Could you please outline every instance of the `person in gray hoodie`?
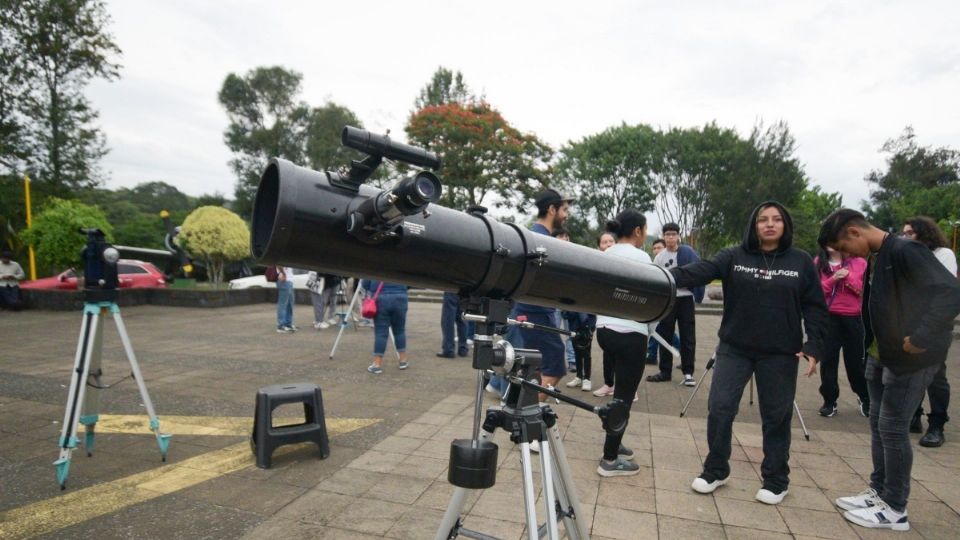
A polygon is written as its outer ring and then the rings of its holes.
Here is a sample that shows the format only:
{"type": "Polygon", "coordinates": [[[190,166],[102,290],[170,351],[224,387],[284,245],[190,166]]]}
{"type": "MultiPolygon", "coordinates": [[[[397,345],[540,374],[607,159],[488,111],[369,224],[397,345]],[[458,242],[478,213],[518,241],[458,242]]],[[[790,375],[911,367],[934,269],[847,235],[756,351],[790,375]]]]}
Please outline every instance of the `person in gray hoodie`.
{"type": "Polygon", "coordinates": [[[762,424],[764,458],[761,465],[762,485],[755,498],[766,504],[780,504],[788,490],[790,469],[788,465],[791,436],[791,424],[799,363],[805,363],[807,377],[814,375],[826,331],[827,312],[816,267],[807,253],[792,246],[793,222],[787,210],[777,202],[769,201],[758,206],[752,213],[741,245],[721,250],[713,259],[670,269],[678,287],[690,288],[705,285],[716,279],[722,280],[724,304],[714,371],[708,402],[707,432],[709,451],[701,473],[692,483],[692,489],[699,493],[711,493],[729,480],[732,428],[744,388],[753,376],[756,380],[762,424]],[[805,326],[808,340],[802,339],[805,326]]]}

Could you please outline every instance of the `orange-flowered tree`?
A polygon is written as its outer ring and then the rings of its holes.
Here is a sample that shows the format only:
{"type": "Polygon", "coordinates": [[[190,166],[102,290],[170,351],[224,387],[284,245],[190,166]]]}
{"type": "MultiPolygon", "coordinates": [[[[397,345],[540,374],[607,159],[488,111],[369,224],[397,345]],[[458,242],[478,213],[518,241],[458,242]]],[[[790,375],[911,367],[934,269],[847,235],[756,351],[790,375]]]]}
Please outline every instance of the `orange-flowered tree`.
{"type": "Polygon", "coordinates": [[[552,149],[534,135],[521,132],[506,121],[499,111],[483,100],[470,96],[459,77],[460,92],[439,92],[453,97],[445,99],[417,99],[418,109],[412,113],[405,128],[410,143],[437,153],[444,160],[439,173],[445,187],[440,204],[454,208],[464,209],[471,205],[482,205],[523,209],[531,199],[533,194],[547,184],[550,172],[549,163],[553,154],[552,149]]]}

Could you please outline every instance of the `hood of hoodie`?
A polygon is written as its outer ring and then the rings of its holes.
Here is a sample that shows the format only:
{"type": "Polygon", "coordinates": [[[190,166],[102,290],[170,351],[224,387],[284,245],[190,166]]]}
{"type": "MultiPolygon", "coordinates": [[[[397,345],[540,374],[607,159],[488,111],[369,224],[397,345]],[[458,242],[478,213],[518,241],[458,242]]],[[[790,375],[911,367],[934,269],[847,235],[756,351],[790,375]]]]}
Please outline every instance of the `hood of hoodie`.
{"type": "Polygon", "coordinates": [[[760,243],[756,229],[756,222],[761,209],[770,206],[778,208],[783,218],[784,230],[777,249],[778,253],[788,250],[792,246],[793,234],[793,225],[792,218],[786,208],[776,201],[767,201],[758,205],[752,212],[746,228],[742,243],[742,247],[747,251],[752,253],[756,252],[760,252],[760,243]]]}

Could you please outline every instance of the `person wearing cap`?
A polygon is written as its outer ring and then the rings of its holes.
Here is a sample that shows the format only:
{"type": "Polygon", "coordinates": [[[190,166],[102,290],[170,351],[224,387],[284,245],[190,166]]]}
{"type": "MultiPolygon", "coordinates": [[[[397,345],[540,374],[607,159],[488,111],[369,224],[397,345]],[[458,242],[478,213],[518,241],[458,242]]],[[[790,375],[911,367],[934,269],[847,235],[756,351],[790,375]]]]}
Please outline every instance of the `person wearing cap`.
{"type": "Polygon", "coordinates": [[[13,256],[12,252],[4,250],[0,255],[0,308],[9,309],[16,311],[20,310],[20,296],[19,281],[23,280],[25,276],[23,269],[17,262],[12,260],[13,256]]]}
{"type": "MultiPolygon", "coordinates": [[[[542,353],[541,382],[544,386],[556,386],[567,371],[565,360],[564,344],[558,334],[540,330],[520,328],[519,333],[525,347],[538,350],[542,353]]],[[[538,210],[537,221],[531,226],[531,230],[536,233],[551,236],[553,230],[562,227],[569,215],[569,207],[575,200],[565,196],[555,189],[545,189],[537,194],[534,199],[538,210]]],[[[556,308],[523,303],[517,303],[514,309],[514,319],[557,328],[556,308]]],[[[540,402],[546,399],[546,394],[539,394],[540,402]]]]}

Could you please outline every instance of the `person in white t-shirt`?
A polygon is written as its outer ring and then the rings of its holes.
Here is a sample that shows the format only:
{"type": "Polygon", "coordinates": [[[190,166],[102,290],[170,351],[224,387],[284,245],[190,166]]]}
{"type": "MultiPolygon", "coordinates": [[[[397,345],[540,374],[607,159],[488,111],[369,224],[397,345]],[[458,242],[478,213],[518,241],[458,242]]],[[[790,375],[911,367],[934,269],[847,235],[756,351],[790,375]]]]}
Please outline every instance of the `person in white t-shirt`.
{"type": "MultiPolygon", "coordinates": [[[[649,330],[645,323],[605,316],[597,316],[597,341],[604,353],[604,360],[612,360],[615,373],[614,399],[626,403],[628,420],[629,410],[643,375],[649,330]]],[[[646,239],[646,218],[639,210],[629,209],[623,211],[613,220],[607,222],[606,230],[616,235],[617,243],[604,252],[605,256],[620,257],[641,263],[652,264],[649,255],[641,249],[646,239]]],[[[631,475],[639,473],[639,466],[632,461],[634,452],[622,444],[623,432],[617,434],[607,433],[603,449],[603,454],[597,469],[598,474],[605,477],[631,475]]]]}
{"type": "Polygon", "coordinates": [[[18,262],[12,260],[13,256],[12,252],[8,251],[3,251],[0,255],[0,308],[9,309],[16,311],[20,310],[20,295],[19,282],[25,278],[25,274],[18,262]]]}

